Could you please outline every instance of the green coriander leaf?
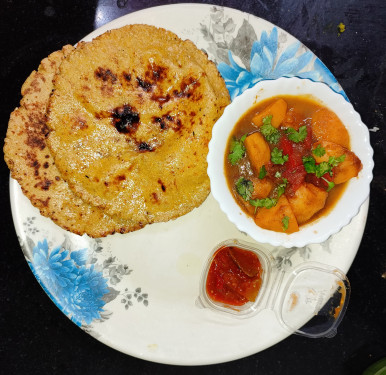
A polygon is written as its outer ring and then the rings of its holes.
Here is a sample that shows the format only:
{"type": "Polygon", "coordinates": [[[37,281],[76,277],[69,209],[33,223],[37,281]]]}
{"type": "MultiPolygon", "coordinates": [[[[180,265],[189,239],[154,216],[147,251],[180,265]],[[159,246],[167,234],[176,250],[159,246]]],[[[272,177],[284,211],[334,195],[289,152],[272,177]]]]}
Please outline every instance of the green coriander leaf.
{"type": "Polygon", "coordinates": [[[273,116],[271,115],[267,115],[269,116],[265,116],[262,121],[263,123],[263,125],[271,125],[271,121],[273,116]]]}
{"type": "Polygon", "coordinates": [[[328,162],[322,162],[318,164],[317,165],[315,159],[311,156],[307,156],[303,157],[303,164],[307,173],[313,173],[317,176],[316,177],[320,178],[326,174],[327,173],[329,173],[332,177],[332,169],[340,163],[345,160],[345,155],[341,155],[340,157],[335,157],[333,156],[329,158],[328,162]]]}
{"type": "Polygon", "coordinates": [[[281,172],[277,171],[274,176],[276,178],[281,178],[281,172]]]}
{"type": "Polygon", "coordinates": [[[318,145],[312,152],[314,155],[318,157],[322,157],[326,152],[324,148],[319,144],[318,145]]]}
{"type": "Polygon", "coordinates": [[[299,131],[294,130],[296,129],[290,128],[286,129],[286,132],[288,139],[296,143],[302,142],[307,136],[307,127],[304,125],[299,128],[299,131]]]}
{"type": "Polygon", "coordinates": [[[251,197],[253,190],[254,189],[252,181],[248,180],[243,177],[239,178],[235,185],[237,193],[242,196],[242,198],[246,201],[248,201],[251,197]]]}
{"type": "Polygon", "coordinates": [[[259,179],[263,179],[266,175],[267,174],[265,166],[263,165],[260,170],[259,173],[258,177],[259,179]]]}
{"type": "MultiPolygon", "coordinates": [[[[329,173],[331,177],[333,174],[332,169],[345,160],[345,156],[344,154],[339,157],[337,157],[331,156],[328,161],[329,162],[323,162],[326,163],[328,166],[328,170],[326,166],[325,168],[327,169],[325,173],[329,173]]],[[[320,178],[324,173],[322,175],[322,172],[320,178]]],[[[323,164],[322,162],[321,164],[323,164]]]]}
{"type": "Polygon", "coordinates": [[[259,207],[263,207],[269,209],[277,205],[277,199],[273,198],[264,198],[262,199],[249,200],[249,203],[253,206],[257,208],[259,207]]]}
{"type": "Polygon", "coordinates": [[[282,195],[284,194],[286,186],[287,186],[288,182],[289,181],[285,178],[284,178],[282,183],[278,185],[275,189],[277,194],[277,198],[278,198],[282,195]]]}
{"type": "Polygon", "coordinates": [[[335,183],[326,179],[327,178],[322,177],[322,178],[328,185],[327,192],[329,192],[335,185],[335,183]]]}
{"type": "Polygon", "coordinates": [[[274,164],[278,164],[283,165],[288,159],[288,155],[283,155],[283,154],[282,150],[281,150],[276,147],[272,150],[271,155],[271,160],[274,164]]]}
{"type": "Polygon", "coordinates": [[[260,128],[260,130],[262,134],[268,142],[272,144],[276,144],[279,141],[280,137],[280,132],[274,127],[271,124],[272,115],[270,115],[263,118],[263,124],[260,128]]]}
{"type": "Polygon", "coordinates": [[[283,229],[285,232],[288,228],[289,224],[289,219],[291,219],[287,216],[284,216],[282,220],[283,228],[283,229]]]}
{"type": "Polygon", "coordinates": [[[321,162],[321,163],[316,165],[316,169],[315,173],[318,178],[322,177],[324,174],[329,173],[331,172],[332,168],[329,164],[328,162],[321,162]]]}
{"type": "Polygon", "coordinates": [[[231,142],[230,147],[230,152],[228,156],[229,162],[230,160],[231,165],[235,165],[236,164],[245,156],[246,149],[244,145],[245,137],[246,139],[247,134],[243,135],[238,141],[238,139],[234,137],[231,142]]]}
{"type": "Polygon", "coordinates": [[[310,156],[305,156],[301,159],[303,160],[303,164],[307,173],[315,173],[316,171],[316,162],[314,158],[310,156]]]}
{"type": "Polygon", "coordinates": [[[346,155],[344,154],[339,157],[336,157],[332,156],[329,158],[328,163],[331,167],[335,167],[336,166],[345,160],[346,155]]]}

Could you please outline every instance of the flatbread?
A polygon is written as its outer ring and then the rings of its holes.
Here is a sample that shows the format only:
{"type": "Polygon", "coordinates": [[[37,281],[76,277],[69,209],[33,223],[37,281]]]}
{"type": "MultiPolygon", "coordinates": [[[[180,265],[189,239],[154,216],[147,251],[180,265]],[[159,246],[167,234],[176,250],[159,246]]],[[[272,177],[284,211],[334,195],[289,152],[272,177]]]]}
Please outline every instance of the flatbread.
{"type": "Polygon", "coordinates": [[[206,159],[212,127],[230,101],[229,95],[224,82],[213,63],[190,41],[183,41],[170,31],[147,25],[130,25],[106,33],[88,43],[80,44],[62,64],[54,82],[54,91],[49,104],[47,123],[50,129],[48,144],[54,156],[56,166],[73,191],[86,202],[103,209],[110,216],[132,222],[134,228],[155,222],[170,220],[187,213],[204,201],[210,190],[206,159]]]}
{"type": "Polygon", "coordinates": [[[46,136],[48,132],[45,116],[50,94],[53,88],[52,80],[63,59],[74,50],[72,46],[65,46],[61,51],[57,51],[51,54],[41,62],[38,71],[32,72],[23,85],[21,92],[23,97],[18,108],[13,111],[10,117],[4,148],[5,160],[11,172],[11,176],[19,182],[23,192],[30,200],[33,205],[38,208],[43,216],[47,216],[63,228],[80,235],[86,233],[92,237],[102,237],[115,232],[123,233],[132,230],[132,223],[126,223],[114,220],[108,216],[100,209],[85,203],[70,190],[67,184],[61,177],[55,165],[50,151],[46,144],[46,136]]]}

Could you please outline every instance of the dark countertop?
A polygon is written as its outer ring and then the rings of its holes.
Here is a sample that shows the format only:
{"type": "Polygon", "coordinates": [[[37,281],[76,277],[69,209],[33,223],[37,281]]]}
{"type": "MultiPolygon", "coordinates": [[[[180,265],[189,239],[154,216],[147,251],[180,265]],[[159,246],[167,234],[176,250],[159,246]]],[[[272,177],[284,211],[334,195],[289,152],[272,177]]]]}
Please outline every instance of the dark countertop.
{"type": "MultiPolygon", "coordinates": [[[[0,267],[0,363],[3,374],[156,374],[160,373],[215,374],[361,374],[365,368],[377,360],[386,356],[386,253],[384,243],[386,200],[385,150],[386,82],[386,4],[384,0],[321,1],[317,0],[303,1],[298,0],[252,1],[202,1],[234,8],[262,17],[288,31],[312,50],[329,68],[337,78],[352,103],[370,129],[375,162],[374,177],[371,187],[369,215],[362,243],[348,275],[352,288],[351,300],[345,317],[335,338],[314,340],[293,335],[276,345],[258,354],[229,363],[199,367],[181,367],[156,364],[125,355],[102,344],[79,329],[58,310],[39,286],[29,268],[20,249],[13,226],[9,200],[9,173],[5,163],[1,163],[1,205],[4,210],[1,220],[3,256],[0,267]],[[346,31],[338,36],[337,25],[341,22],[345,24],[346,31]]],[[[10,113],[19,103],[21,85],[32,70],[36,68],[43,57],[67,43],[73,44],[93,30],[96,8],[103,12],[105,22],[128,13],[157,5],[178,3],[173,1],[91,0],[27,0],[23,1],[1,0],[0,49],[1,102],[0,107],[1,129],[4,138],[10,113]]]]}

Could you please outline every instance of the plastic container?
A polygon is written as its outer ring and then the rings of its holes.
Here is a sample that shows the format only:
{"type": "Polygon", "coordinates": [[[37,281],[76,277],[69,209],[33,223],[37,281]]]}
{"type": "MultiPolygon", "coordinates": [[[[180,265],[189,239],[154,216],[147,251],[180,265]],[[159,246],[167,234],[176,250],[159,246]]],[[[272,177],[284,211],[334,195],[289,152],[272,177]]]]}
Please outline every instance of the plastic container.
{"type": "Polygon", "coordinates": [[[334,336],[347,308],[350,292],[350,286],[349,281],[344,273],[335,267],[315,262],[306,262],[294,268],[284,270],[279,268],[270,252],[255,245],[234,239],[219,243],[212,251],[204,267],[200,283],[200,292],[197,301],[197,305],[221,313],[230,315],[242,319],[253,317],[265,308],[274,311],[279,322],[290,332],[313,338],[334,336]],[[256,254],[262,267],[260,288],[255,300],[247,302],[240,306],[219,302],[213,299],[207,289],[208,272],[214,259],[223,248],[235,247],[256,254]]]}

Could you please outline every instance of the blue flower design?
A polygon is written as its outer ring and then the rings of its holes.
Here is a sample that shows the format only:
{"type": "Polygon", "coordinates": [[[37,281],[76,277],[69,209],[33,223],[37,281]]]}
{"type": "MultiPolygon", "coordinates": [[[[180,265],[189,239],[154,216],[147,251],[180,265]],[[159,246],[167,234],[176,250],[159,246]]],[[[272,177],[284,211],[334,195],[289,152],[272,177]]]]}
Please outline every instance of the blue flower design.
{"type": "Polygon", "coordinates": [[[63,292],[62,298],[63,304],[63,309],[71,318],[79,327],[84,320],[86,324],[90,324],[92,320],[100,318],[100,312],[103,311],[103,307],[105,303],[102,297],[109,292],[106,281],[102,276],[101,272],[96,271],[93,264],[89,269],[84,266],[77,268],[78,272],[71,288],[66,288],[63,292]]]}
{"type": "Polygon", "coordinates": [[[86,266],[87,254],[86,249],[71,252],[58,246],[50,252],[46,238],[33,248],[33,261],[29,264],[39,282],[60,309],[68,316],[80,327],[83,323],[89,324],[95,319],[99,319],[105,303],[102,297],[109,292],[107,281],[103,276],[101,272],[95,269],[94,265],[86,266]]]}
{"type": "Polygon", "coordinates": [[[41,283],[45,285],[48,290],[52,292],[59,288],[66,288],[72,285],[73,281],[76,277],[74,262],[72,259],[67,259],[69,254],[68,250],[60,251],[60,247],[55,248],[50,254],[47,241],[45,238],[44,241],[37,244],[33,249],[33,262],[35,274],[38,276],[41,283]]]}
{"type": "Polygon", "coordinates": [[[228,51],[229,65],[223,62],[218,63],[218,68],[221,74],[224,79],[232,100],[237,96],[260,81],[266,79],[276,79],[284,76],[288,77],[295,76],[302,78],[307,78],[316,81],[323,81],[330,85],[336,91],[344,94],[336,80],[333,76],[320,60],[316,58],[314,62],[314,70],[304,70],[314,57],[312,51],[307,51],[297,56],[300,46],[300,42],[296,42],[286,48],[284,52],[278,55],[278,32],[275,26],[269,35],[264,30],[259,40],[254,41],[252,45],[250,59],[250,71],[239,65],[238,65],[233,56],[231,51],[228,51]]]}

